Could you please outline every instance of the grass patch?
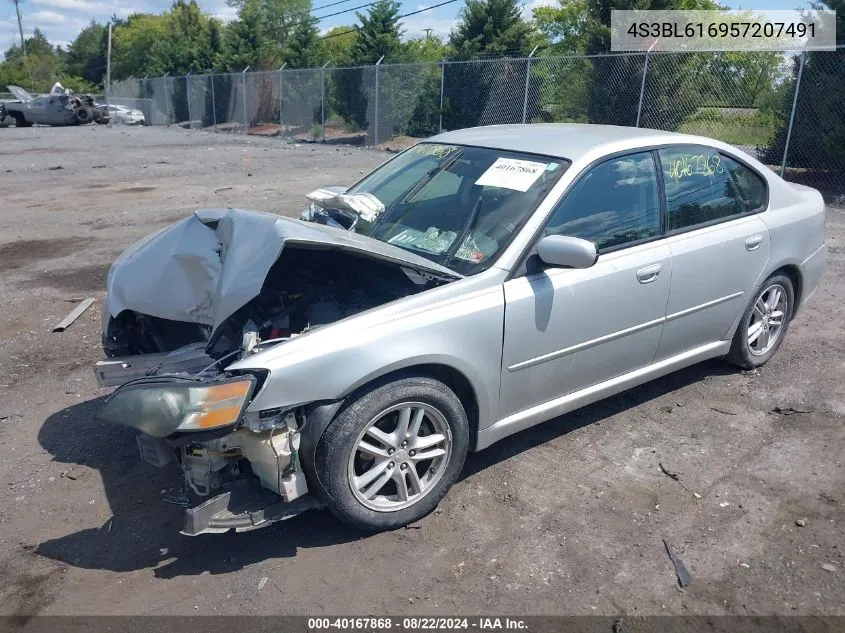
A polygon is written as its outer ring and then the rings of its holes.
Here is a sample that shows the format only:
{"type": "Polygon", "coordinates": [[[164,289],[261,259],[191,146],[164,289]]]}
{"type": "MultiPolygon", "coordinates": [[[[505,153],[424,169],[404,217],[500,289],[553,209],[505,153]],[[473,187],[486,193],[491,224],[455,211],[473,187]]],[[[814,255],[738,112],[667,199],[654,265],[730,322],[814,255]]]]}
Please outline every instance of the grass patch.
{"type": "Polygon", "coordinates": [[[710,137],[735,145],[759,147],[764,147],[768,145],[781,125],[779,118],[772,113],[749,109],[745,110],[735,109],[702,108],[686,119],[677,127],[679,132],[710,137]]]}

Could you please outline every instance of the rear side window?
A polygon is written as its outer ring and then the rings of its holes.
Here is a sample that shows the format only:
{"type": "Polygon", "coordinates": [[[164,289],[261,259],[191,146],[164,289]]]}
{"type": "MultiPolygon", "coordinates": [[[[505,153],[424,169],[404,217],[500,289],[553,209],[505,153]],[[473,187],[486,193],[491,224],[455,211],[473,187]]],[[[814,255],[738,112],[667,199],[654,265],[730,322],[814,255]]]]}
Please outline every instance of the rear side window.
{"type": "Polygon", "coordinates": [[[659,155],[663,171],[669,231],[679,230],[715,221],[728,219],[749,212],[759,210],[765,205],[766,193],[765,184],[760,176],[740,163],[710,148],[695,146],[687,146],[660,150],[659,155]]]}
{"type": "Polygon", "coordinates": [[[767,190],[765,180],[758,173],[736,161],[722,154],[722,162],[729,170],[738,188],[747,212],[760,211],[766,206],[767,198],[767,190]]]}
{"type": "Polygon", "coordinates": [[[642,152],[609,160],[590,169],[572,188],[554,211],[546,229],[546,234],[571,236],[593,241],[600,251],[657,236],[660,230],[660,209],[656,170],[651,152],[642,152]]]}

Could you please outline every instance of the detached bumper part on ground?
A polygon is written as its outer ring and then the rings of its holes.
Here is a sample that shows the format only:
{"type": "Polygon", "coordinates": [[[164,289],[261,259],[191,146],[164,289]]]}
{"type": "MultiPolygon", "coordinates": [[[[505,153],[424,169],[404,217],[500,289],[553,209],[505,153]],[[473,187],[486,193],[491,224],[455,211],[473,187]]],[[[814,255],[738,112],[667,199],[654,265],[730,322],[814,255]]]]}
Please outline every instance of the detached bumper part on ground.
{"type": "Polygon", "coordinates": [[[292,501],[280,501],[278,497],[246,480],[240,480],[228,485],[230,489],[215,496],[197,506],[186,510],[184,527],[181,533],[188,536],[195,536],[206,533],[222,533],[232,529],[239,533],[264,527],[272,523],[294,517],[307,510],[319,508],[324,505],[313,496],[302,497],[292,501]]]}

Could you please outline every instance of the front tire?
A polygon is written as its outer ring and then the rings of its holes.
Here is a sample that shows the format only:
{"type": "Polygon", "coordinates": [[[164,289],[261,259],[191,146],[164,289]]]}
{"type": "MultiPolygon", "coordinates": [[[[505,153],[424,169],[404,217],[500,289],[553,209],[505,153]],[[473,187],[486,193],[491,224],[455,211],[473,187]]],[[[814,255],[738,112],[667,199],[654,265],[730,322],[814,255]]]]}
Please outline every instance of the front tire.
{"type": "Polygon", "coordinates": [[[460,474],[469,448],[469,426],[466,413],[459,399],[447,385],[426,376],[409,376],[371,386],[353,394],[349,403],[330,424],[317,447],[314,469],[331,512],[343,520],[364,530],[377,531],[394,529],[419,520],[434,509],[460,474]]]}
{"type": "Polygon", "coordinates": [[[16,112],[10,113],[14,119],[16,123],[16,127],[32,127],[33,123],[27,122],[25,118],[22,113],[16,112]]]}
{"type": "Polygon", "coordinates": [[[728,361],[744,369],[752,369],[762,366],[774,356],[785,336],[794,311],[794,289],[791,279],[785,275],[779,273],[769,277],[760,287],[743,315],[733,339],[731,349],[727,357],[728,361]]]}
{"type": "Polygon", "coordinates": [[[93,118],[93,113],[91,109],[87,106],[83,106],[76,110],[76,119],[78,123],[82,125],[87,124],[91,122],[93,118]]]}

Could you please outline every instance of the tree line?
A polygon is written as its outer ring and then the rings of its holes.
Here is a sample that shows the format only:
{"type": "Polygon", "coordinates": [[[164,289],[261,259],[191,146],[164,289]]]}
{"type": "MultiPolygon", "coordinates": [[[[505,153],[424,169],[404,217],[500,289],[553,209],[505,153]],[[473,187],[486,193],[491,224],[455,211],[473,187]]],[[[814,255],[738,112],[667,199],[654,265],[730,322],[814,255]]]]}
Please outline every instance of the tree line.
{"type": "MultiPolygon", "coordinates": [[[[195,74],[209,72],[239,72],[248,66],[252,69],[307,68],[330,62],[333,66],[373,64],[383,56],[385,62],[434,61],[448,57],[469,59],[483,56],[527,54],[533,46],[545,42],[544,34],[532,21],[523,19],[516,0],[467,0],[455,30],[446,38],[431,34],[406,39],[398,2],[383,0],[358,13],[356,23],[335,27],[321,36],[311,0],[229,0],[229,5],[236,9],[236,19],[226,23],[202,11],[196,0],[175,0],[168,10],[158,14],[136,13],[124,19],[113,16],[112,81],[134,77],[195,74]]],[[[90,22],[67,47],[53,47],[38,28],[25,42],[26,57],[18,44],[9,47],[0,66],[0,84],[19,84],[38,92],[48,89],[55,80],[77,90],[102,90],[105,81],[108,23],[90,22]]]]}

